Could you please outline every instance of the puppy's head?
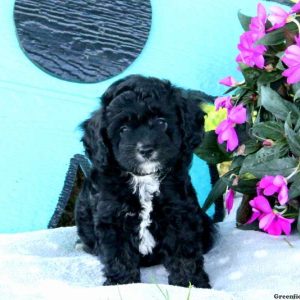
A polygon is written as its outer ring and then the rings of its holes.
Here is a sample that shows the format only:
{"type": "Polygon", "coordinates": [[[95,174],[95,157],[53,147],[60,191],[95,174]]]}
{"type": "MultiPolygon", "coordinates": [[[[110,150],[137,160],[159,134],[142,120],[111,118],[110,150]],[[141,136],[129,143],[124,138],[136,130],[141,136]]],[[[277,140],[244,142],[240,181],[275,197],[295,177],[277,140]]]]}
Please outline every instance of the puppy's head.
{"type": "Polygon", "coordinates": [[[203,133],[204,114],[199,108],[197,103],[189,98],[187,93],[180,89],[173,87],[169,82],[153,78],[148,78],[136,75],[132,75],[116,82],[109,87],[102,97],[102,108],[94,113],[91,118],[83,123],[84,134],[83,141],[88,156],[96,168],[105,168],[117,164],[122,170],[139,175],[158,173],[170,168],[175,165],[178,161],[191,156],[194,148],[200,144],[203,133]]]}

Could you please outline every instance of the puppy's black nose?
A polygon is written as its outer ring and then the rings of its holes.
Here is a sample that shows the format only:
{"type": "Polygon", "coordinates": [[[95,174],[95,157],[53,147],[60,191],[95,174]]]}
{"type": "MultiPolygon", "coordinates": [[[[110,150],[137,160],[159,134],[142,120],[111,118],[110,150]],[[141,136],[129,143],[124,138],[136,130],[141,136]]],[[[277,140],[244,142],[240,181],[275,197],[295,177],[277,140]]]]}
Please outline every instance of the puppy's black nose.
{"type": "Polygon", "coordinates": [[[140,154],[144,157],[146,158],[150,158],[152,155],[154,151],[154,147],[152,145],[148,145],[144,144],[146,145],[139,145],[137,149],[139,154],[140,154]]]}

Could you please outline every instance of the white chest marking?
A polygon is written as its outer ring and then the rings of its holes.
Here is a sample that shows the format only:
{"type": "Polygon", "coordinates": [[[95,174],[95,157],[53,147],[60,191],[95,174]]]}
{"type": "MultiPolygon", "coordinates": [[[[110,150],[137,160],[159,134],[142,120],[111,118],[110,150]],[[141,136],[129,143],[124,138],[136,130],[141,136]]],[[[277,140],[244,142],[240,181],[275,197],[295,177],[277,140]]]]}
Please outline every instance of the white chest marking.
{"type": "Polygon", "coordinates": [[[155,193],[159,193],[159,189],[160,183],[158,178],[154,175],[148,175],[140,176],[132,175],[132,181],[133,193],[138,192],[140,201],[142,208],[142,210],[139,215],[141,219],[139,234],[140,243],[139,246],[139,252],[144,255],[151,253],[156,244],[154,239],[147,227],[151,224],[150,214],[153,209],[152,202],[153,197],[155,193]]]}

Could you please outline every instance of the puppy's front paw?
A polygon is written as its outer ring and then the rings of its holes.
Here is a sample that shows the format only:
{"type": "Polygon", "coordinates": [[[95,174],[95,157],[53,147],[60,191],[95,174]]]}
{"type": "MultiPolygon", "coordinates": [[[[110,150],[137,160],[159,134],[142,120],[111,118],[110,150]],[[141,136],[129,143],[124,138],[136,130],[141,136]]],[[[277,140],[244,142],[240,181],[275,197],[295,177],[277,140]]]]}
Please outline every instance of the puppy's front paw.
{"type": "Polygon", "coordinates": [[[103,284],[103,286],[107,286],[116,285],[119,283],[116,283],[110,280],[111,279],[106,279],[103,284]]]}
{"type": "Polygon", "coordinates": [[[208,282],[204,281],[200,281],[202,282],[194,282],[196,283],[191,282],[191,284],[195,287],[200,288],[204,288],[211,289],[211,286],[209,282],[207,281],[208,282]]]}
{"type": "Polygon", "coordinates": [[[128,277],[120,278],[117,279],[107,278],[103,284],[103,286],[107,286],[123,284],[138,283],[140,283],[141,282],[139,277],[137,276],[133,277],[132,276],[128,277]]]}
{"type": "Polygon", "coordinates": [[[183,278],[179,276],[169,276],[169,284],[172,285],[180,286],[184,287],[188,287],[191,285],[198,288],[211,288],[208,277],[206,273],[204,273],[197,276],[195,276],[195,275],[190,278],[183,278]]]}

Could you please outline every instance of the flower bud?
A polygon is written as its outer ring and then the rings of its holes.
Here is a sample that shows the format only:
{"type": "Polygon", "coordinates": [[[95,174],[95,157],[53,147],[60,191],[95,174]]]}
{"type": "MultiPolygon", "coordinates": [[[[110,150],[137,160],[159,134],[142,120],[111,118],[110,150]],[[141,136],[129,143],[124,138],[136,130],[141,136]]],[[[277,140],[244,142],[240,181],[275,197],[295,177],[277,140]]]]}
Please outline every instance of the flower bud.
{"type": "Polygon", "coordinates": [[[264,145],[262,146],[268,147],[272,147],[273,146],[275,142],[274,141],[270,139],[265,139],[267,140],[264,140],[262,144],[264,145]]]}

